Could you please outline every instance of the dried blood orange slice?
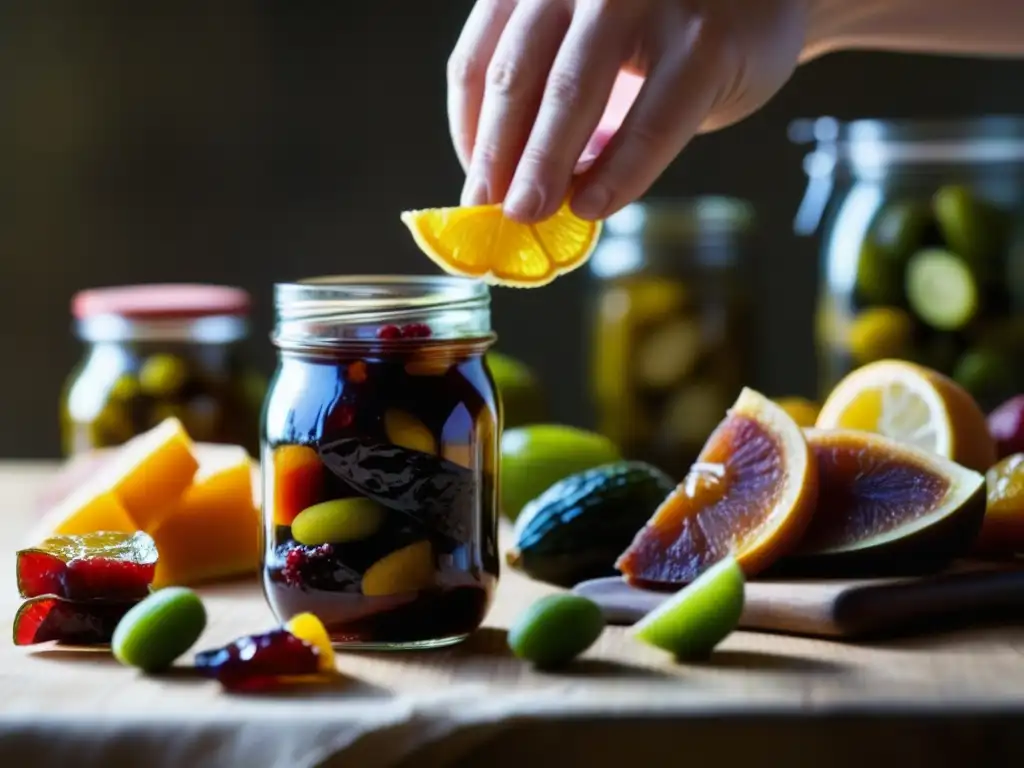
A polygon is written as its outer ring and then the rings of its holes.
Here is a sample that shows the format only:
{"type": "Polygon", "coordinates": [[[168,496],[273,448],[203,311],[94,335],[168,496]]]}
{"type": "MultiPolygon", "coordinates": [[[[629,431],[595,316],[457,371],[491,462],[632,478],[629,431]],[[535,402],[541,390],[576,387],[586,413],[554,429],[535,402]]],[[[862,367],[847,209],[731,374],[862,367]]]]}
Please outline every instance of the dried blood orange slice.
{"type": "Polygon", "coordinates": [[[155,573],[158,555],[154,540],[146,533],[97,532],[87,534],[50,537],[34,547],[17,551],[17,581],[21,596],[28,598],[47,595],[74,600],[124,600],[141,599],[147,595],[155,573]]]}
{"type": "Polygon", "coordinates": [[[654,587],[677,587],[691,582],[709,567],[731,554],[748,577],[763,570],[793,548],[809,523],[817,498],[817,470],[801,429],[785,411],[758,392],[745,388],[726,416],[706,442],[696,462],[683,482],[671,493],[617,561],[616,567],[633,583],[654,587]]]}
{"type": "Polygon", "coordinates": [[[876,434],[852,430],[825,430],[809,429],[804,432],[815,456],[819,478],[818,509],[793,557],[820,559],[821,564],[842,568],[844,573],[864,568],[873,572],[891,571],[892,567],[910,571],[935,568],[970,550],[979,531],[985,512],[985,477],[932,452],[876,434]]]}
{"type": "Polygon", "coordinates": [[[65,644],[76,645],[106,644],[110,642],[117,625],[124,616],[137,602],[131,601],[112,602],[93,600],[81,602],[73,602],[49,596],[31,598],[20,606],[13,623],[13,644],[22,646],[55,641],[65,644]]]}

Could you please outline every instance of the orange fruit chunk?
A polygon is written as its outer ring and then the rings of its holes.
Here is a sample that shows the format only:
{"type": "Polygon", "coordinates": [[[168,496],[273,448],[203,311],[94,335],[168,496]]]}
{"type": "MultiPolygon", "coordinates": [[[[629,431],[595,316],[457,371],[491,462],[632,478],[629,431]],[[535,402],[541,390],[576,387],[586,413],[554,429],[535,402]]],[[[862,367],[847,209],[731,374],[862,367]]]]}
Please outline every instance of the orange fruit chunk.
{"type": "Polygon", "coordinates": [[[223,452],[203,466],[194,484],[187,489],[180,499],[166,508],[157,523],[150,531],[160,556],[153,582],[155,589],[170,585],[195,585],[234,576],[255,575],[258,569],[260,552],[260,519],[254,500],[252,476],[252,460],[243,448],[237,447],[230,451],[223,452]]]}
{"type": "Polygon", "coordinates": [[[783,409],[759,393],[746,387],[707,441],[686,478],[659,507],[615,565],[629,581],[640,585],[676,587],[690,583],[714,564],[732,555],[749,578],[787,554],[798,542],[814,514],[818,489],[817,468],[800,427],[783,409]]]}
{"type": "Polygon", "coordinates": [[[989,432],[985,414],[967,391],[945,375],[926,367],[900,360],[883,360],[863,366],[848,374],[831,392],[823,405],[815,425],[819,429],[851,429],[872,432],[925,449],[979,472],[984,472],[996,462],[996,446],[989,432]]]}
{"type": "Polygon", "coordinates": [[[295,517],[304,509],[318,502],[324,480],[322,463],[316,451],[308,446],[284,445],[274,449],[271,458],[271,472],[273,512],[275,525],[290,526],[295,517]]]}
{"type": "Polygon", "coordinates": [[[30,537],[30,541],[37,542],[58,535],[82,535],[99,531],[134,533],[138,528],[125,508],[114,494],[110,492],[96,493],[95,489],[86,487],[72,493],[48,512],[39,522],[30,537]]]}
{"type": "Polygon", "coordinates": [[[1007,457],[988,470],[986,474],[986,485],[987,505],[981,531],[975,543],[975,551],[980,554],[991,555],[1010,555],[1024,552],[1024,453],[1016,453],[1007,457]]]}
{"type": "Polygon", "coordinates": [[[574,214],[566,201],[554,215],[539,223],[525,224],[506,218],[500,204],[477,206],[424,209],[403,212],[401,216],[419,248],[442,269],[449,274],[479,279],[489,284],[510,287],[539,287],[583,265],[589,258],[599,238],[603,223],[581,219],[574,214]]]}

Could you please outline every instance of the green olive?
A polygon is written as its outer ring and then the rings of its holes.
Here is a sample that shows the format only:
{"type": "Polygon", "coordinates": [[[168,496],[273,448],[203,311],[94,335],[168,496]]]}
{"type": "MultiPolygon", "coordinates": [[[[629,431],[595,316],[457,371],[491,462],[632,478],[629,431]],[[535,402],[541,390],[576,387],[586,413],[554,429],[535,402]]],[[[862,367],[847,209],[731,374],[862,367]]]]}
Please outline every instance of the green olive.
{"type": "Polygon", "coordinates": [[[138,380],[131,373],[126,373],[117,378],[111,387],[108,394],[109,398],[124,403],[126,403],[139,395],[141,390],[138,380]]]}
{"type": "Polygon", "coordinates": [[[901,201],[888,206],[881,211],[861,249],[857,275],[857,289],[860,296],[869,303],[893,306],[901,306],[904,302],[904,272],[906,264],[912,253],[924,244],[931,221],[930,213],[926,205],[913,201],[901,201]]]}
{"type": "Polygon", "coordinates": [[[947,247],[970,265],[977,279],[987,281],[998,275],[994,273],[995,263],[1006,246],[1007,222],[1000,211],[961,185],[947,185],[937,191],[932,202],[937,223],[947,247]]]}
{"type": "Polygon", "coordinates": [[[139,371],[139,382],[142,389],[148,395],[159,398],[173,396],[183,387],[189,376],[188,365],[184,360],[177,356],[169,354],[156,354],[146,359],[139,371]]]}
{"type": "Polygon", "coordinates": [[[530,662],[540,668],[555,668],[566,664],[589,648],[601,635],[605,626],[605,621],[599,605],[588,599],[574,594],[553,594],[539,599],[517,618],[508,632],[508,644],[514,655],[530,662]]]}
{"type": "Polygon", "coordinates": [[[385,519],[385,511],[378,503],[363,497],[325,501],[302,510],[292,522],[292,535],[297,542],[310,546],[328,543],[341,543],[355,541],[369,537],[378,531],[385,519]]]}
{"type": "Polygon", "coordinates": [[[124,664],[140,668],[147,673],[167,669],[198,640],[206,625],[206,613],[203,603],[195,592],[183,587],[168,587],[155,592],[131,608],[119,622],[113,635],[111,645],[114,656],[124,664]]]}

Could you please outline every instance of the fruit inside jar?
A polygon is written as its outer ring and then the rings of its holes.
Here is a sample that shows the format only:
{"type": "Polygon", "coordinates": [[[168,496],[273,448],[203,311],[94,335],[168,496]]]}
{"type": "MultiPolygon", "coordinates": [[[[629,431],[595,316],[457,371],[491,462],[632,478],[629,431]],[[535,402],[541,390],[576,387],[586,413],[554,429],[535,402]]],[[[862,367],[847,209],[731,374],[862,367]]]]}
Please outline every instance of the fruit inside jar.
{"type": "Polygon", "coordinates": [[[482,358],[489,339],[435,339],[428,324],[381,324],[371,339],[327,352],[284,352],[269,396],[264,427],[264,589],[270,605],[281,620],[307,611],[321,618],[334,643],[342,647],[431,647],[459,642],[483,622],[498,576],[496,504],[498,413],[492,381],[482,358]]]}

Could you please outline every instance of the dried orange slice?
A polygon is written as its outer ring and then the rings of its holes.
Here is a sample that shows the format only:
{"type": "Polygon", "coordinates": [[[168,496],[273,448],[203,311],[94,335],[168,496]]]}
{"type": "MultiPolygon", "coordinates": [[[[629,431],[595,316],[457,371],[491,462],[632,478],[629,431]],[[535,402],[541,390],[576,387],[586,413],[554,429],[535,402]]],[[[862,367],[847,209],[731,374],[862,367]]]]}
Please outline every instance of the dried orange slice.
{"type": "Polygon", "coordinates": [[[1010,555],[1024,552],[1024,453],[1016,453],[1006,457],[986,472],[986,488],[987,502],[985,515],[981,531],[975,543],[975,552],[986,555],[1010,555]]]}
{"type": "Polygon", "coordinates": [[[540,223],[524,224],[505,217],[501,204],[427,209],[402,212],[401,218],[410,230],[417,245],[428,257],[449,274],[479,279],[489,284],[510,287],[539,287],[583,265],[591,255],[602,229],[602,223],[585,220],[574,215],[567,202],[553,215],[540,223]]]}
{"type": "Polygon", "coordinates": [[[832,391],[823,405],[815,425],[819,429],[852,429],[873,432],[925,449],[979,472],[985,472],[996,460],[996,448],[988,429],[985,415],[969,393],[953,380],[929,368],[900,360],[883,360],[863,366],[848,374],[832,391]]]}
{"type": "Polygon", "coordinates": [[[759,393],[746,387],[708,440],[686,478],[664,501],[615,565],[631,583],[655,587],[678,586],[692,582],[714,564],[732,555],[748,577],[764,570],[795,547],[814,514],[818,491],[817,467],[801,429],[783,409],[759,393]]]}

